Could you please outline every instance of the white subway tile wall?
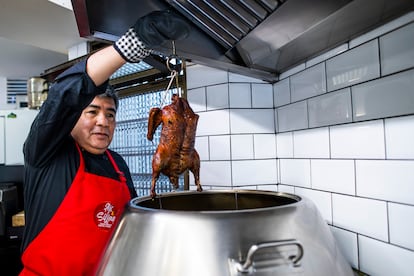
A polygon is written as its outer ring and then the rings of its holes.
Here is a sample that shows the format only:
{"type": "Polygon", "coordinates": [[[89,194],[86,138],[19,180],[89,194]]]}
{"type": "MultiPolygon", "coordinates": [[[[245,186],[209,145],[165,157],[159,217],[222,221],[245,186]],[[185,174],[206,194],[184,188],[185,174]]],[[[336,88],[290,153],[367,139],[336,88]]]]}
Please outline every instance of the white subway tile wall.
{"type": "Polygon", "coordinates": [[[332,201],[333,225],[342,228],[346,229],[384,241],[388,241],[387,209],[387,204],[383,201],[369,199],[338,194],[332,194],[332,201]]]}
{"type": "Polygon", "coordinates": [[[252,84],[252,108],[272,108],[273,110],[273,86],[270,84],[252,84]]]}
{"type": "Polygon", "coordinates": [[[352,122],[352,110],[351,95],[350,88],[346,88],[337,91],[326,94],[322,96],[313,98],[308,100],[308,105],[309,127],[314,127],[330,125],[352,122]]]}
{"type": "Polygon", "coordinates": [[[292,102],[299,101],[310,97],[326,93],[326,77],[325,66],[322,62],[301,72],[292,76],[290,79],[291,97],[292,102]]]}
{"type": "Polygon", "coordinates": [[[247,135],[232,135],[231,138],[231,159],[234,160],[249,159],[253,159],[254,154],[253,149],[253,137],[252,133],[247,135]]]}
{"type": "Polygon", "coordinates": [[[414,241],[413,236],[414,230],[414,220],[410,220],[406,221],[407,217],[410,218],[414,218],[414,209],[406,205],[391,203],[390,202],[388,207],[389,213],[389,223],[390,239],[391,243],[402,246],[409,249],[414,250],[414,241]],[[402,224],[406,227],[401,227],[402,224]]]}
{"type": "Polygon", "coordinates": [[[378,40],[373,40],[362,45],[356,48],[351,49],[326,61],[327,85],[328,91],[332,91],[379,77],[380,73],[378,46],[378,40]]]}
{"type": "Polygon", "coordinates": [[[407,69],[412,67],[412,61],[414,58],[414,24],[410,24],[403,27],[380,38],[380,43],[381,69],[382,75],[385,75],[400,71],[401,70],[407,69]]]}
{"type": "MultiPolygon", "coordinates": [[[[232,187],[231,178],[231,161],[200,161],[200,181],[203,187],[212,187],[216,186],[227,187],[232,187]]],[[[190,172],[190,184],[194,185],[194,179],[192,174],[190,172]]]]}
{"type": "Polygon", "coordinates": [[[412,251],[376,240],[362,235],[358,235],[359,247],[359,262],[360,270],[369,275],[382,276],[398,275],[407,276],[411,276],[413,272],[414,255],[412,251]]]}
{"type": "Polygon", "coordinates": [[[352,267],[357,268],[358,266],[358,245],[357,234],[352,232],[347,231],[336,227],[331,227],[331,229],[334,236],[339,245],[340,248],[346,259],[351,265],[352,267]]]}
{"type": "Polygon", "coordinates": [[[186,74],[187,76],[186,81],[187,79],[187,89],[191,89],[219,84],[228,83],[229,79],[228,72],[212,68],[199,65],[192,65],[190,70],[187,70],[186,74]]]}
{"type": "Polygon", "coordinates": [[[230,128],[230,115],[228,109],[224,109],[222,110],[217,110],[208,112],[200,113],[201,115],[199,118],[197,128],[197,136],[212,135],[229,134],[230,128]]]}
{"type": "Polygon", "coordinates": [[[288,184],[296,186],[303,187],[311,188],[310,177],[310,159],[280,159],[280,172],[281,178],[280,180],[282,184],[288,184]]]}
{"type": "Polygon", "coordinates": [[[231,133],[275,133],[274,120],[273,113],[273,109],[230,109],[230,127],[231,133]]]}
{"type": "Polygon", "coordinates": [[[414,112],[414,94],[412,89],[414,86],[414,70],[406,71],[352,87],[353,121],[359,121],[385,117],[395,116],[409,114],[414,112]]]}
{"type": "Polygon", "coordinates": [[[265,160],[252,160],[236,161],[232,161],[232,175],[233,185],[237,187],[249,185],[254,184],[277,184],[277,180],[276,159],[267,159],[265,160]]]}
{"type": "Polygon", "coordinates": [[[373,30],[354,39],[349,42],[349,48],[352,48],[375,38],[380,37],[385,34],[399,28],[400,27],[404,25],[414,21],[414,13],[412,12],[411,12],[404,15],[397,19],[383,25],[373,30]]]}
{"type": "Polygon", "coordinates": [[[274,115],[273,120],[274,118],[274,126],[276,133],[279,132],[278,116],[277,112],[278,111],[274,110],[273,115],[274,115]]]}
{"type": "Polygon", "coordinates": [[[277,109],[278,123],[278,131],[281,132],[308,128],[308,116],[307,103],[308,102],[304,101],[299,102],[284,106],[277,109]]]}
{"type": "Polygon", "coordinates": [[[354,195],[356,194],[355,187],[355,165],[354,160],[326,159],[311,159],[311,178],[312,188],[314,189],[333,192],[343,194],[354,195]]]}
{"type": "Polygon", "coordinates": [[[229,72],[229,82],[231,83],[235,82],[250,83],[267,83],[264,81],[260,80],[250,77],[242,75],[237,74],[235,73],[229,72]]]}
{"type": "Polygon", "coordinates": [[[281,73],[279,77],[281,80],[285,78],[295,74],[299,72],[304,70],[306,67],[306,63],[302,63],[286,71],[281,73]]]}
{"type": "Polygon", "coordinates": [[[256,134],[253,136],[254,150],[254,159],[263,159],[274,158],[276,155],[276,134],[256,134]]]}
{"type": "Polygon", "coordinates": [[[207,106],[206,101],[207,103],[206,96],[206,89],[205,87],[201,87],[201,88],[192,89],[190,94],[189,92],[187,98],[191,105],[191,106],[194,112],[198,112],[205,111],[207,110],[207,106]]]}
{"type": "Polygon", "coordinates": [[[288,193],[293,194],[295,193],[295,187],[293,186],[291,186],[280,184],[278,185],[277,186],[278,192],[288,193]]]}
{"type": "Polygon", "coordinates": [[[277,187],[276,185],[257,185],[257,189],[263,191],[267,191],[278,192],[277,187]]]}
{"type": "Polygon", "coordinates": [[[385,152],[384,129],[382,120],[377,120],[360,123],[348,124],[330,127],[331,158],[355,158],[378,159],[385,159],[385,152]]]}
{"type": "MultiPolygon", "coordinates": [[[[230,135],[220,135],[216,136],[209,136],[210,156],[210,160],[230,160],[231,153],[230,148],[230,135]]],[[[198,138],[197,137],[196,142],[198,138]]]]}
{"type": "Polygon", "coordinates": [[[227,89],[228,91],[228,84],[222,84],[218,85],[214,85],[206,87],[207,91],[206,96],[207,94],[207,110],[212,110],[228,108],[229,106],[229,99],[227,89]]]}
{"type": "Polygon", "coordinates": [[[199,154],[200,160],[208,160],[210,159],[209,150],[209,137],[207,136],[203,136],[205,137],[198,137],[195,142],[195,148],[199,154]]]}
{"type": "Polygon", "coordinates": [[[273,85],[274,97],[274,106],[277,107],[285,105],[290,103],[291,102],[290,97],[291,99],[290,92],[290,84],[289,77],[285,79],[278,82],[273,85]]]}
{"type": "Polygon", "coordinates": [[[230,107],[233,108],[250,108],[252,107],[251,102],[251,87],[250,83],[231,83],[230,85],[229,83],[230,103],[230,107]]]}
{"type": "Polygon", "coordinates": [[[325,128],[321,128],[308,130],[298,131],[293,132],[294,154],[294,158],[329,158],[329,130],[326,126],[325,128]]]}
{"type": "Polygon", "coordinates": [[[322,62],[345,51],[349,49],[348,47],[348,43],[346,43],[339,46],[320,55],[316,57],[306,61],[306,68],[308,68],[314,65],[322,62]]]}
{"type": "MultiPolygon", "coordinates": [[[[356,38],[307,61],[281,74],[278,82],[271,84],[251,78],[198,65],[187,66],[188,98],[191,106],[200,116],[197,132],[196,147],[202,157],[201,168],[201,180],[205,189],[250,189],[269,190],[302,195],[313,201],[332,230],[340,248],[351,265],[357,270],[370,275],[412,275],[414,259],[414,219],[414,38],[414,11],[375,30],[356,38]]],[[[194,190],[194,181],[190,173],[190,188],[194,190]]]]}
{"type": "Polygon", "coordinates": [[[306,189],[296,187],[295,190],[295,194],[310,199],[316,206],[319,210],[323,218],[327,223],[332,224],[332,217],[331,194],[329,193],[316,190],[306,189]]]}
{"type": "Polygon", "coordinates": [[[280,158],[293,158],[293,132],[285,132],[287,133],[283,133],[277,134],[276,138],[277,148],[277,157],[280,158]]]}
{"type": "Polygon", "coordinates": [[[356,160],[356,173],[357,195],[360,196],[404,203],[414,205],[414,160],[356,160]]]}
{"type": "Polygon", "coordinates": [[[406,116],[404,117],[391,118],[385,120],[385,131],[386,151],[386,155],[387,159],[414,159],[414,116],[406,116]]]}

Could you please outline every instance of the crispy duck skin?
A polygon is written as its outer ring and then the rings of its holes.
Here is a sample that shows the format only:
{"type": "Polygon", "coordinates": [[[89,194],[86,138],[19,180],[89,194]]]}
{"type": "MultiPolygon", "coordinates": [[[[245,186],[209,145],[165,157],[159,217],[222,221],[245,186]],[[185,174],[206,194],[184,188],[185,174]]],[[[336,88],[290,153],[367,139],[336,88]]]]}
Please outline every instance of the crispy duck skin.
{"type": "Polygon", "coordinates": [[[156,196],[155,187],[160,174],[161,173],[169,177],[171,183],[175,189],[178,188],[178,178],[185,170],[189,169],[193,174],[197,187],[197,191],[203,191],[199,180],[200,160],[197,152],[194,148],[197,124],[199,116],[193,112],[186,99],[181,98],[174,94],[172,97],[172,103],[162,108],[152,108],[149,113],[147,139],[153,141],[153,136],[158,126],[162,124],[160,141],[152,160],[152,178],[150,194],[153,198],[156,196]]]}

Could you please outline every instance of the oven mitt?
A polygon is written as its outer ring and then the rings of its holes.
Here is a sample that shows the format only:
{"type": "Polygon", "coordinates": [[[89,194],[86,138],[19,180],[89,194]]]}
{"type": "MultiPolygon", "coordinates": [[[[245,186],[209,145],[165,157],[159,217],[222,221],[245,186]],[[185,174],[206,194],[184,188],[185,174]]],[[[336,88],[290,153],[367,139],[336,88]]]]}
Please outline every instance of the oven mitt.
{"type": "Polygon", "coordinates": [[[159,45],[169,40],[178,40],[186,38],[190,31],[190,27],[186,21],[178,15],[171,11],[168,10],[164,11],[154,11],[137,20],[137,22],[118,40],[114,43],[114,47],[125,60],[129,62],[139,62],[146,57],[153,51],[152,48],[159,45]]]}

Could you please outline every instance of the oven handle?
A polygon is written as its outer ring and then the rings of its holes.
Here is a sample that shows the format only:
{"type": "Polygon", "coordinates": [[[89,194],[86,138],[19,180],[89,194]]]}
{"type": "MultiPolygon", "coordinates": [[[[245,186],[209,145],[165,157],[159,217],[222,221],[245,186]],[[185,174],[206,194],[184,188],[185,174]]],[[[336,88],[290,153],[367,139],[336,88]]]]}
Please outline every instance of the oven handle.
{"type": "Polygon", "coordinates": [[[248,273],[253,264],[253,258],[256,252],[262,249],[267,248],[275,247],[276,248],[282,246],[292,245],[296,245],[298,250],[298,254],[290,257],[292,261],[294,267],[296,267],[300,265],[300,260],[302,259],[303,255],[303,247],[301,243],[297,240],[295,239],[291,239],[287,240],[283,240],[270,242],[266,242],[252,245],[249,249],[244,263],[237,263],[236,266],[237,270],[242,273],[248,273]]]}

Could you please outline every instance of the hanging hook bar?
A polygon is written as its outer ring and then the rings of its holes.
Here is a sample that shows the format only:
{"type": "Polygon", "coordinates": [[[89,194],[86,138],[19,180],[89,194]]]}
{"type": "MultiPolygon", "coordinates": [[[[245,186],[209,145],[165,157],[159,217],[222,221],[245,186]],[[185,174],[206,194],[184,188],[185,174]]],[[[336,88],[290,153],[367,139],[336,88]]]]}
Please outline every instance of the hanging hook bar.
{"type": "Polygon", "coordinates": [[[176,55],[176,51],[175,42],[176,41],[172,40],[172,54],[175,55],[176,55]]]}

